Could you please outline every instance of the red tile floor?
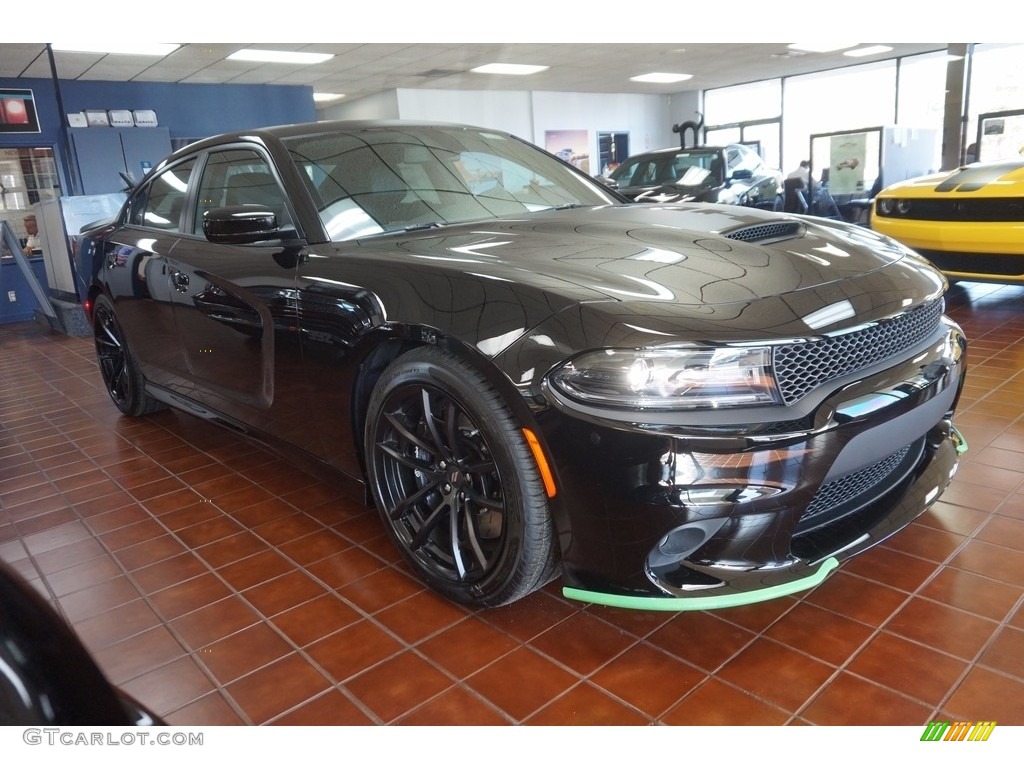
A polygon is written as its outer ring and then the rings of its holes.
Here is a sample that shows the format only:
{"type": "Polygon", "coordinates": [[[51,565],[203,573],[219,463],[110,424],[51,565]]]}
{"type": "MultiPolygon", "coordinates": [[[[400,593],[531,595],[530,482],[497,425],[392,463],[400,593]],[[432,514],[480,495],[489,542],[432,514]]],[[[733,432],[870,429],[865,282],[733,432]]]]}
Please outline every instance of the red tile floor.
{"type": "Polygon", "coordinates": [[[336,486],[313,478],[231,434],[170,410],[137,420],[120,417],[101,388],[90,340],[67,337],[33,322],[0,326],[0,559],[12,564],[68,619],[111,680],[176,725],[259,724],[920,724],[940,718],[1024,725],[1024,288],[969,284],[952,288],[948,306],[969,335],[971,366],[958,421],[971,447],[952,486],[931,511],[882,546],[846,564],[824,584],[800,596],[712,613],[669,614],[601,608],[564,600],[556,583],[514,606],[473,613],[434,597],[406,574],[376,517],[336,486]]]}

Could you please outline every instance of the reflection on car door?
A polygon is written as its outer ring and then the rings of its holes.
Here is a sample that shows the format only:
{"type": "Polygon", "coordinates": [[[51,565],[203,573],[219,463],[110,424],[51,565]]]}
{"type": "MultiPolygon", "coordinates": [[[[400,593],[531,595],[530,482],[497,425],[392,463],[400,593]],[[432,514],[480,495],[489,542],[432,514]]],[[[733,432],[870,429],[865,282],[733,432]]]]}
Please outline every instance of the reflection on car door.
{"type": "MultiPolygon", "coordinates": [[[[194,215],[190,218],[190,235],[181,239],[168,257],[168,277],[180,343],[195,384],[194,398],[209,408],[273,434],[280,432],[282,419],[276,417],[282,397],[282,367],[302,365],[291,318],[296,258],[281,257],[287,249],[277,242],[248,245],[213,244],[202,236],[202,214],[209,209],[229,205],[274,203],[279,208],[281,217],[288,217],[283,192],[274,177],[266,160],[254,150],[232,150],[210,153],[198,185],[194,215]]],[[[298,375],[297,370],[283,378],[287,381],[298,375]]]]}
{"type": "Polygon", "coordinates": [[[125,212],[123,226],[114,231],[104,244],[103,268],[120,323],[142,372],[148,381],[173,390],[188,389],[188,368],[177,342],[177,332],[170,300],[170,291],[166,275],[166,257],[181,237],[181,223],[187,197],[187,184],[195,164],[192,158],[165,170],[134,192],[125,212]]]}

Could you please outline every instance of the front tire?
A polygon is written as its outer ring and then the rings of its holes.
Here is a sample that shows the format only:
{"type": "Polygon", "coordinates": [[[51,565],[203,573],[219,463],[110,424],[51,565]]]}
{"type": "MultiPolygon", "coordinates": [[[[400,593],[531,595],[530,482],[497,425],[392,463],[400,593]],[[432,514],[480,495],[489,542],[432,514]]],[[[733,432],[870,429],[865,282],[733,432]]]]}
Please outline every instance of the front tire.
{"type": "Polygon", "coordinates": [[[446,352],[431,347],[414,350],[398,358],[384,371],[370,399],[365,437],[365,447],[370,488],[390,535],[418,576],[430,587],[454,601],[478,607],[491,607],[513,602],[547,583],[557,570],[553,529],[544,488],[528,445],[504,400],[479,371],[446,352]]]}
{"type": "Polygon", "coordinates": [[[106,297],[101,295],[96,299],[93,315],[94,340],[101,375],[106,391],[117,408],[126,415],[137,416],[161,410],[166,406],[145,394],[145,379],[135,362],[116,316],[113,305],[106,297]]]}

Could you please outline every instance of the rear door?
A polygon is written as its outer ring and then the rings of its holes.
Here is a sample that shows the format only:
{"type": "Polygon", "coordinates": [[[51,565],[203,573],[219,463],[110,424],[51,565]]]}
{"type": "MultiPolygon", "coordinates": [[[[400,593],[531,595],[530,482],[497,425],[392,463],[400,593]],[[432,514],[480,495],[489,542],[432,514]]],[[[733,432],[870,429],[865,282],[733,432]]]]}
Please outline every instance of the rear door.
{"type": "Polygon", "coordinates": [[[166,258],[181,236],[187,197],[187,186],[196,162],[194,158],[189,158],[166,169],[137,189],[125,210],[125,220],[104,241],[101,267],[123,331],[147,381],[172,389],[188,389],[188,368],[178,342],[177,328],[174,320],[166,258]]]}

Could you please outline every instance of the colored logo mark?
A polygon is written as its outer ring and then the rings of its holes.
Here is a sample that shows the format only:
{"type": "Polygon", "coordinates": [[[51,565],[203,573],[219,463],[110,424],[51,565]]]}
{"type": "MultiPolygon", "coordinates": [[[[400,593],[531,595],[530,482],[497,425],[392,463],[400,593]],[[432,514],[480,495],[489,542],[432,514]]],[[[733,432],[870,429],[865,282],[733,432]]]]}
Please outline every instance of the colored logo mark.
{"type": "Polygon", "coordinates": [[[920,741],[987,741],[997,723],[993,721],[965,722],[938,722],[932,721],[928,725],[921,737],[920,741]]]}

